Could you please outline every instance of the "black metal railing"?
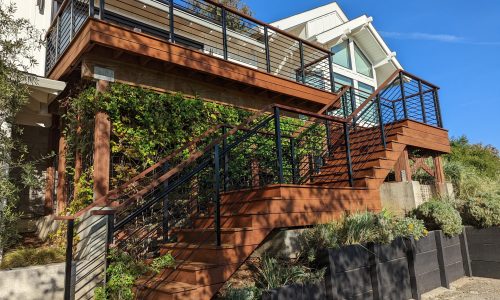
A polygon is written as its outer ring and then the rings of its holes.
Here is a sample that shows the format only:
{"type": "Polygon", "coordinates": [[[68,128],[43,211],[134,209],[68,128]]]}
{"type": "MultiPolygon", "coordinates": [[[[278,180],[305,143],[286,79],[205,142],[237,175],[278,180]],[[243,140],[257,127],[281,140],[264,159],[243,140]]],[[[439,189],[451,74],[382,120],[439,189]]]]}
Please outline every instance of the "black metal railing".
{"type": "Polygon", "coordinates": [[[210,55],[316,88],[333,92],[330,74],[332,74],[331,52],[320,47],[237,11],[210,0],[153,0],[150,6],[138,1],[126,2],[115,0],[66,0],[55,17],[46,37],[47,48],[46,65],[46,72],[49,73],[77,34],[83,24],[89,17],[102,19],[141,32],[147,33],[210,55]]]}

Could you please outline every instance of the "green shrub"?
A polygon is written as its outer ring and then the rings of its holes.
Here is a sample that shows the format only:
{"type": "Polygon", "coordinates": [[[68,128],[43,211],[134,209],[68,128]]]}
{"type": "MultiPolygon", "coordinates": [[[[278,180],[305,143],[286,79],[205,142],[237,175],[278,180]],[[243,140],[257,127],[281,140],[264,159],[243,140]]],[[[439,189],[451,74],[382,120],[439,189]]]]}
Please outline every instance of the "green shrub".
{"type": "Polygon", "coordinates": [[[481,198],[471,198],[463,202],[460,208],[460,212],[463,220],[464,225],[469,225],[481,228],[496,226],[500,226],[500,196],[491,196],[489,195],[481,198]]]}
{"type": "Polygon", "coordinates": [[[272,257],[268,255],[263,255],[260,266],[257,267],[257,271],[256,280],[258,287],[267,290],[281,287],[287,285],[296,283],[303,284],[316,282],[324,278],[325,269],[317,270],[313,269],[301,264],[296,261],[292,261],[288,259],[283,259],[272,257]]]}
{"type": "Polygon", "coordinates": [[[175,261],[171,254],[169,253],[161,257],[154,259],[150,266],[146,265],[142,260],[137,260],[125,252],[113,249],[108,256],[110,263],[106,271],[107,279],[106,286],[98,288],[94,295],[94,300],[104,300],[108,299],[115,300],[130,300],[134,299],[134,294],[132,289],[135,281],[142,275],[153,272],[158,273],[164,268],[174,265],[175,261]]]}
{"type": "Polygon", "coordinates": [[[26,267],[34,265],[43,265],[53,263],[63,262],[65,259],[65,253],[62,248],[54,247],[43,247],[39,248],[23,248],[14,250],[10,252],[6,253],[0,266],[0,269],[9,269],[13,268],[26,267]]]}
{"type": "Polygon", "coordinates": [[[300,252],[299,256],[309,264],[313,264],[320,250],[331,248],[335,248],[347,245],[356,244],[361,244],[370,242],[383,243],[388,243],[398,237],[408,237],[413,236],[416,240],[428,234],[423,221],[410,217],[398,217],[385,210],[379,213],[365,212],[344,215],[339,220],[326,224],[321,224],[305,230],[300,234],[299,238],[300,252]]]}
{"type": "Polygon", "coordinates": [[[428,230],[442,230],[445,235],[452,236],[456,235],[462,232],[462,218],[451,202],[443,199],[432,199],[429,201],[424,203],[414,210],[412,213],[417,219],[423,220],[428,230]]]}
{"type": "Polygon", "coordinates": [[[221,298],[227,300],[256,300],[261,299],[262,291],[262,290],[253,285],[250,286],[246,286],[238,288],[234,288],[230,286],[227,287],[224,293],[221,298]]]}

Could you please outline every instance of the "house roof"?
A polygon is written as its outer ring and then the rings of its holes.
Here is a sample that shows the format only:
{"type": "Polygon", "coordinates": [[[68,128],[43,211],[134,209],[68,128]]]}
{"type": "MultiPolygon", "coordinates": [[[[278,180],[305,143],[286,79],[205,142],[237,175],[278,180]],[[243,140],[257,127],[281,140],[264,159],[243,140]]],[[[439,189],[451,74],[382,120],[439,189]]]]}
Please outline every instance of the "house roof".
{"type": "Polygon", "coordinates": [[[281,20],[271,23],[275,26],[281,29],[297,32],[302,32],[304,38],[321,44],[330,47],[349,38],[354,39],[357,44],[368,57],[376,69],[378,82],[381,83],[397,69],[403,69],[396,57],[396,53],[391,51],[385,42],[372,24],[374,18],[363,15],[350,21],[337,3],[334,2],[281,20]],[[327,23],[323,22],[321,26],[310,26],[325,16],[328,16],[327,23]]]}

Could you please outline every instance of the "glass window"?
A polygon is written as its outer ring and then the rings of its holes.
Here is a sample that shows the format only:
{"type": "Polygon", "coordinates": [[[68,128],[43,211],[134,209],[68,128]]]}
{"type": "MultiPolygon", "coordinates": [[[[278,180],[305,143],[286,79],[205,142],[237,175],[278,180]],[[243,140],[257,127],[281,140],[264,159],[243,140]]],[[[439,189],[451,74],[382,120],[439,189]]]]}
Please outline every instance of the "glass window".
{"type": "Polygon", "coordinates": [[[334,76],[335,90],[341,89],[340,88],[344,85],[354,86],[353,85],[353,81],[351,78],[335,73],[334,72],[334,76]]]}
{"type": "Polygon", "coordinates": [[[349,41],[347,40],[343,42],[332,47],[331,50],[334,53],[333,58],[333,62],[336,64],[346,68],[351,69],[352,68],[351,63],[349,47],[349,41]]]}
{"type": "Polygon", "coordinates": [[[362,53],[358,46],[354,43],[355,55],[355,60],[356,70],[357,72],[366,76],[374,78],[373,77],[373,70],[372,65],[365,55],[362,53]]]}
{"type": "Polygon", "coordinates": [[[358,88],[363,91],[371,94],[372,93],[373,93],[375,89],[374,87],[364,83],[360,82],[358,82],[358,88]]]}

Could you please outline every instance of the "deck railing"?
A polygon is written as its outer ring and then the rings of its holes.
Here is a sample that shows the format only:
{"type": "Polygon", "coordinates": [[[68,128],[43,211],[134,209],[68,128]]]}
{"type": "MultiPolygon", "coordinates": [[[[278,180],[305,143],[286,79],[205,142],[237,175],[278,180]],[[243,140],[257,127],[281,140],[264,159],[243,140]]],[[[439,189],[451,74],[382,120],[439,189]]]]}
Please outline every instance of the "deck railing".
{"type": "Polygon", "coordinates": [[[330,74],[332,73],[331,52],[313,43],[301,39],[293,35],[211,0],[65,0],[55,17],[46,36],[47,49],[46,72],[50,72],[73,40],[87,18],[98,18],[136,31],[145,33],[231,62],[320,89],[333,92],[330,74]]]}

